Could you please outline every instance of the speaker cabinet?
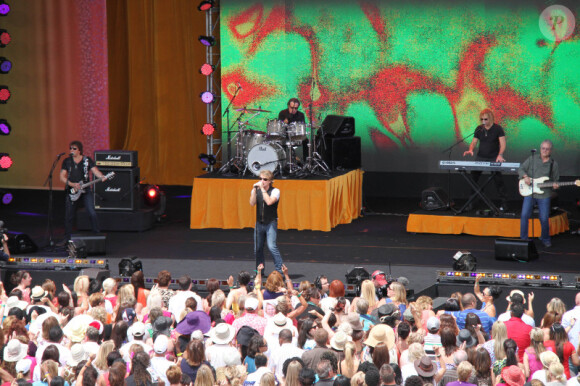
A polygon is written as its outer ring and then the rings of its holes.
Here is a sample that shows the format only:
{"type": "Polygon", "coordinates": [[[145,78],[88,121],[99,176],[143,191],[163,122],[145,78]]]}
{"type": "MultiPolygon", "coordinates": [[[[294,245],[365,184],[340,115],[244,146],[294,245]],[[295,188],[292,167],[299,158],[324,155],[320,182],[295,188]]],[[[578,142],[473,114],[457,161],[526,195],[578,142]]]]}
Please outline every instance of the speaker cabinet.
{"type": "Polygon", "coordinates": [[[532,260],[538,258],[538,253],[535,245],[532,240],[527,240],[504,238],[499,238],[495,240],[495,256],[496,260],[523,261],[527,262],[532,260]]]}
{"type": "Polygon", "coordinates": [[[322,124],[323,132],[324,136],[335,137],[350,137],[354,136],[355,132],[355,121],[354,117],[343,116],[333,115],[327,115],[322,124]]]}
{"type": "Polygon", "coordinates": [[[434,210],[447,209],[449,201],[448,194],[440,187],[430,187],[430,188],[423,190],[422,193],[421,208],[427,210],[434,210]]]}
{"type": "Polygon", "coordinates": [[[112,171],[115,172],[114,178],[95,185],[94,196],[95,208],[99,210],[112,210],[133,211],[139,209],[139,193],[140,171],[139,167],[131,168],[123,168],[99,167],[99,169],[104,175],[112,171]]]}
{"type": "Polygon", "coordinates": [[[361,164],[361,137],[351,137],[347,138],[341,137],[336,138],[332,137],[325,137],[324,141],[326,146],[322,153],[323,155],[323,159],[332,170],[336,170],[337,168],[350,169],[360,168],[361,164]]]}
{"type": "Polygon", "coordinates": [[[86,251],[87,255],[106,255],[106,234],[88,234],[81,233],[77,234],[72,234],[70,239],[74,241],[81,240],[85,243],[86,251]]]}
{"type": "Polygon", "coordinates": [[[11,254],[33,253],[39,250],[37,246],[28,234],[16,232],[8,232],[8,240],[7,244],[11,254]]]}

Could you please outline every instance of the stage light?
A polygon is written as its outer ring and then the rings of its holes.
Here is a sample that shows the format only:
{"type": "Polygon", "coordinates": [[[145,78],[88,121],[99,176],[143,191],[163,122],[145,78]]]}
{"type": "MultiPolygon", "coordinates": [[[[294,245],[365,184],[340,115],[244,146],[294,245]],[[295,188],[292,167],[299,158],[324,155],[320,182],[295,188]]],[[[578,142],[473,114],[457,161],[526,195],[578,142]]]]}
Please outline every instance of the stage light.
{"type": "Polygon", "coordinates": [[[210,155],[203,153],[202,153],[198,156],[201,161],[209,166],[214,165],[215,165],[217,161],[214,155],[210,155]]]}
{"type": "Polygon", "coordinates": [[[5,74],[9,73],[12,67],[12,65],[11,61],[10,61],[4,57],[0,57],[0,73],[5,74]]]}
{"type": "Polygon", "coordinates": [[[145,201],[148,206],[154,206],[158,204],[160,199],[160,195],[161,195],[159,187],[156,185],[148,185],[145,189],[145,193],[144,197],[145,201]]]}
{"type": "Polygon", "coordinates": [[[454,271],[437,271],[437,281],[442,282],[453,282],[474,283],[477,276],[481,276],[480,283],[511,285],[526,285],[537,286],[558,287],[562,287],[562,277],[556,274],[518,273],[492,272],[476,272],[454,271]]]}
{"type": "Polygon", "coordinates": [[[11,95],[11,93],[7,86],[0,86],[0,104],[5,104],[10,99],[11,95]]]}
{"type": "Polygon", "coordinates": [[[208,47],[213,46],[214,46],[216,42],[214,37],[212,36],[206,36],[200,35],[198,38],[198,39],[203,45],[208,47]]]}
{"type": "Polygon", "coordinates": [[[201,132],[205,135],[211,135],[215,132],[216,128],[216,124],[214,123],[205,123],[202,128],[201,132]]]}
{"type": "Polygon", "coordinates": [[[8,120],[3,119],[0,119],[0,135],[9,135],[11,132],[11,127],[7,121],[8,120]]]}
{"type": "Polygon", "coordinates": [[[0,47],[6,47],[11,41],[11,36],[8,32],[8,31],[4,29],[0,29],[0,47]]]}
{"type": "Polygon", "coordinates": [[[453,270],[458,271],[476,271],[477,262],[474,256],[473,257],[469,251],[459,251],[452,257],[455,261],[453,264],[453,270]]]}
{"type": "Polygon", "coordinates": [[[208,91],[205,91],[200,94],[200,96],[202,101],[207,104],[213,103],[216,98],[216,97],[212,92],[208,91]]]}
{"type": "Polygon", "coordinates": [[[207,11],[215,6],[215,2],[212,0],[202,0],[198,6],[198,10],[201,11],[207,11]]]}
{"type": "Polygon", "coordinates": [[[143,266],[141,261],[135,256],[131,256],[130,258],[123,258],[119,263],[119,276],[130,277],[134,272],[143,270],[143,266]]]}
{"type": "Polygon", "coordinates": [[[8,4],[3,1],[0,4],[0,16],[5,16],[9,14],[11,9],[9,4],[8,4]]]}
{"type": "Polygon", "coordinates": [[[13,197],[12,193],[8,192],[2,192],[1,194],[0,192],[1,198],[1,200],[4,205],[8,205],[13,201],[13,197]]]}
{"type": "Polygon", "coordinates": [[[212,74],[215,69],[215,66],[207,63],[204,63],[201,67],[199,71],[202,74],[206,76],[208,76],[212,74]]]}
{"type": "Polygon", "coordinates": [[[12,166],[13,162],[9,154],[7,153],[0,153],[0,171],[5,171],[9,169],[12,166]]]}

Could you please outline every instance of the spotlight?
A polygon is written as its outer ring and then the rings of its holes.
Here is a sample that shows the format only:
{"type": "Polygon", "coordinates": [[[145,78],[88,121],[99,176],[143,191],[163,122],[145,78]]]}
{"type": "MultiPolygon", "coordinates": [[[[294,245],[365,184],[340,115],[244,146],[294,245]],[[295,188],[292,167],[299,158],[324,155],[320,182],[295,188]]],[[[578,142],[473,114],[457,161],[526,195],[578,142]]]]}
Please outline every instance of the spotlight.
{"type": "Polygon", "coordinates": [[[67,244],[67,249],[69,253],[69,258],[74,259],[85,259],[87,256],[87,250],[85,241],[80,239],[76,239],[72,240],[69,240],[67,244]]]}
{"type": "Polygon", "coordinates": [[[199,155],[199,159],[207,165],[210,166],[216,164],[217,161],[214,155],[202,153],[199,155]]]}
{"type": "Polygon", "coordinates": [[[9,169],[12,166],[13,162],[11,158],[8,153],[0,153],[0,171],[5,171],[9,169]]]}
{"type": "Polygon", "coordinates": [[[198,39],[203,45],[208,47],[213,46],[214,46],[216,42],[214,37],[212,36],[206,36],[200,35],[198,38],[198,39]]]}
{"type": "Polygon", "coordinates": [[[202,128],[202,134],[206,135],[208,136],[213,134],[216,128],[216,124],[214,123],[205,123],[202,128]]]}
{"type": "Polygon", "coordinates": [[[0,104],[5,104],[10,99],[11,95],[11,93],[7,86],[0,86],[0,104]]]}
{"type": "Polygon", "coordinates": [[[160,200],[160,195],[161,195],[159,187],[156,185],[148,185],[145,189],[145,194],[144,198],[147,205],[150,206],[154,206],[158,204],[160,200]]]}
{"type": "Polygon", "coordinates": [[[0,47],[6,47],[11,41],[11,35],[4,29],[0,29],[0,47]]]}
{"type": "Polygon", "coordinates": [[[131,256],[130,258],[123,258],[119,263],[119,276],[130,277],[134,272],[143,270],[142,262],[135,256],[131,256]]]}
{"type": "Polygon", "coordinates": [[[0,16],[5,16],[9,14],[11,9],[8,3],[7,5],[3,0],[0,4],[0,16]]]}
{"type": "Polygon", "coordinates": [[[0,73],[5,74],[9,73],[12,67],[12,63],[7,59],[4,57],[0,57],[0,73]]]}
{"type": "Polygon", "coordinates": [[[0,119],[0,135],[9,135],[11,132],[11,127],[5,119],[0,119]]]}
{"type": "Polygon", "coordinates": [[[205,91],[200,94],[200,96],[202,101],[207,104],[213,103],[216,98],[215,94],[209,91],[205,91]]]}
{"type": "Polygon", "coordinates": [[[369,273],[365,268],[361,267],[355,267],[349,271],[345,274],[347,284],[352,286],[354,291],[354,295],[360,294],[360,290],[362,282],[366,280],[370,279],[371,275],[369,273]]]}
{"type": "Polygon", "coordinates": [[[13,200],[13,196],[12,193],[8,192],[3,192],[1,193],[0,194],[2,203],[5,205],[9,205],[13,200]]]}
{"type": "Polygon", "coordinates": [[[477,264],[475,257],[468,251],[459,251],[452,257],[455,261],[453,264],[453,271],[460,271],[475,272],[477,264]]]}
{"type": "Polygon", "coordinates": [[[202,0],[198,6],[198,10],[201,11],[207,11],[215,6],[215,2],[212,0],[202,0]]]}
{"type": "Polygon", "coordinates": [[[215,66],[207,63],[204,63],[201,67],[199,71],[202,74],[206,76],[208,76],[212,74],[215,69],[215,66]]]}

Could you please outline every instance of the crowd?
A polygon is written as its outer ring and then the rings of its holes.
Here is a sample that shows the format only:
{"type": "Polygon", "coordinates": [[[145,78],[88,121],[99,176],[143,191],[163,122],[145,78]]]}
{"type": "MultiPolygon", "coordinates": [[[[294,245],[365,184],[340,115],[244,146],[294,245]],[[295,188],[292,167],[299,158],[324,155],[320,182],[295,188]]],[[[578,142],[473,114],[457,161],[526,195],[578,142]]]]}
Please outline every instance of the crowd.
{"type": "Polygon", "coordinates": [[[130,284],[121,285],[111,277],[100,283],[83,276],[76,277],[73,288],[58,288],[48,278],[42,285],[31,288],[32,278],[27,271],[19,271],[11,277],[13,289],[7,294],[1,286],[0,375],[3,384],[40,386],[85,385],[113,386],[124,385],[159,385],[304,386],[317,385],[359,386],[398,385],[413,386],[578,385],[578,341],[580,329],[580,292],[576,297],[576,303],[569,311],[560,299],[554,298],[548,303],[540,327],[534,324],[533,295],[514,290],[508,295],[508,309],[503,313],[494,304],[501,292],[496,286],[481,289],[477,278],[472,293],[454,293],[439,312],[432,309],[433,299],[422,295],[410,303],[407,298],[408,282],[402,278],[394,280],[378,270],[360,284],[360,296],[346,300],[344,282],[320,276],[312,283],[304,281],[295,287],[285,266],[263,278],[260,265],[255,276],[245,271],[228,279],[229,290],[224,292],[216,278],[207,280],[207,297],[192,291],[192,280],[187,274],[177,279],[178,290],[170,289],[171,273],[160,271],[153,289],[146,289],[142,270],[132,274],[130,284]]]}

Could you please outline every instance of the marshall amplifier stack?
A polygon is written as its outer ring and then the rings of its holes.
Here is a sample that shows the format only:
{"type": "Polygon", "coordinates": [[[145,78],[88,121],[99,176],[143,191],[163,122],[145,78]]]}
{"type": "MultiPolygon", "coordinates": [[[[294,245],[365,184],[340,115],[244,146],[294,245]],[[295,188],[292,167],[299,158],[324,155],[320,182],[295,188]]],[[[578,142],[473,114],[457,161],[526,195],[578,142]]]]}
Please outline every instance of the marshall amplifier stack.
{"type": "Polygon", "coordinates": [[[139,209],[140,170],[138,166],[138,151],[112,150],[104,150],[102,151],[95,151],[94,158],[97,166],[103,174],[114,172],[115,176],[111,179],[95,185],[94,196],[95,209],[102,210],[134,211],[139,209]]]}

